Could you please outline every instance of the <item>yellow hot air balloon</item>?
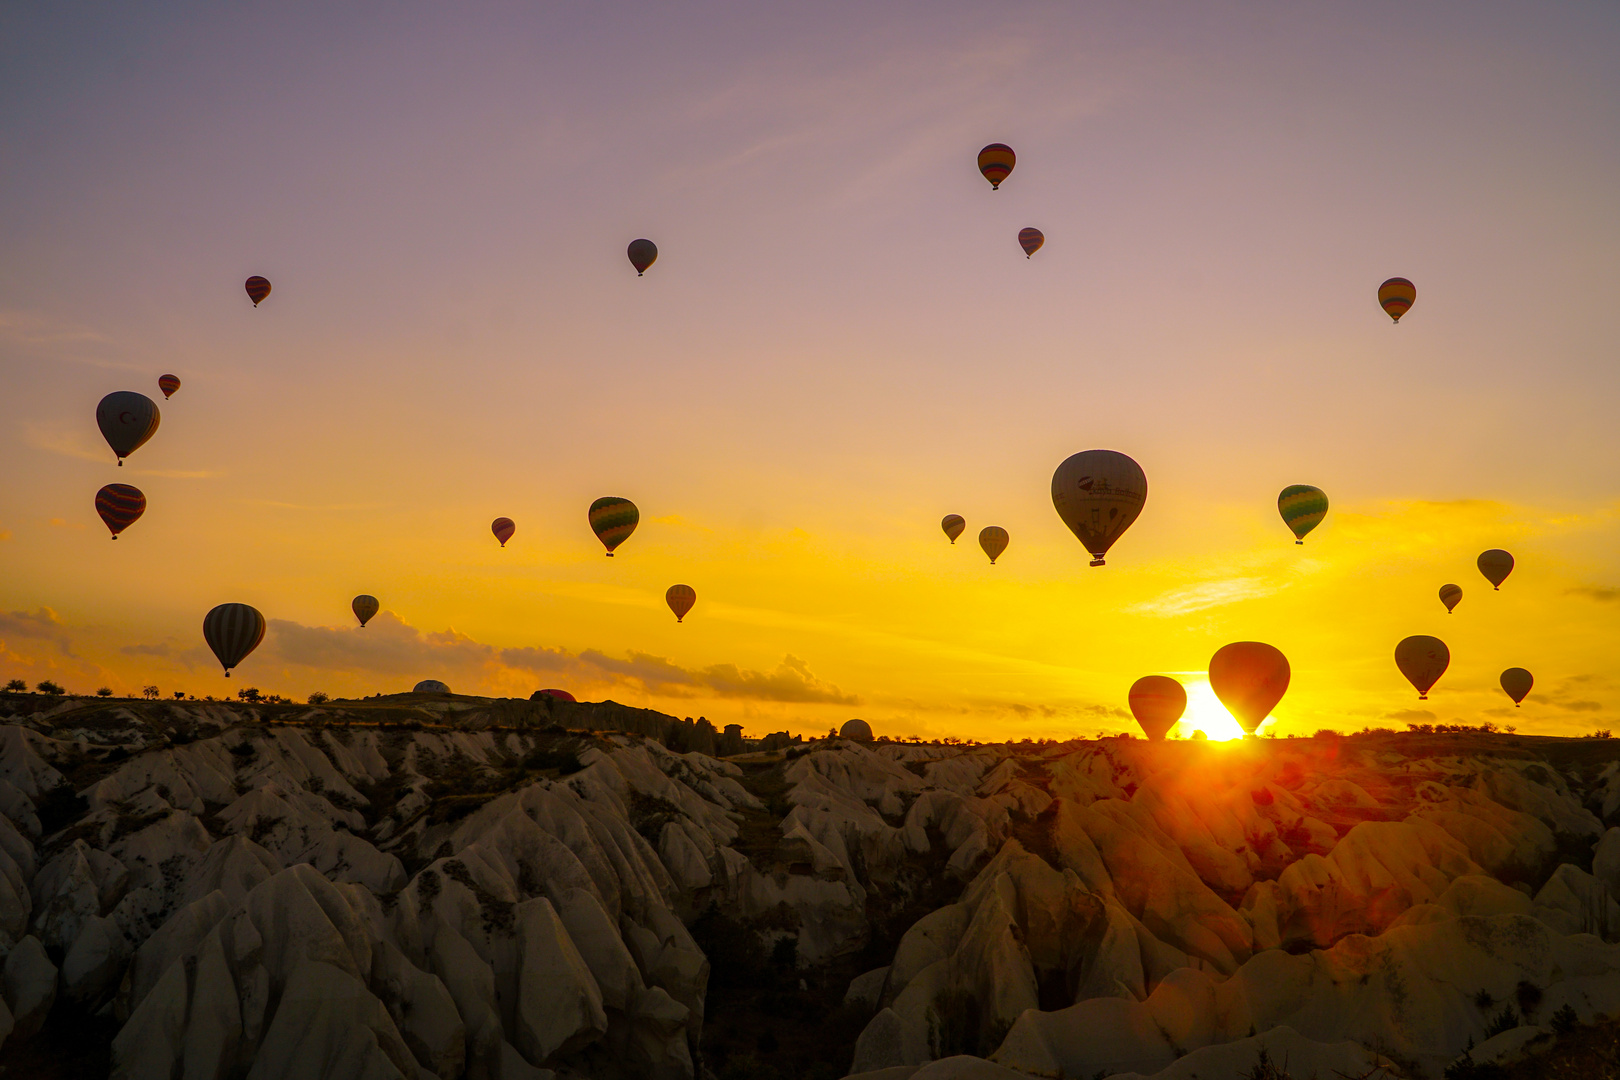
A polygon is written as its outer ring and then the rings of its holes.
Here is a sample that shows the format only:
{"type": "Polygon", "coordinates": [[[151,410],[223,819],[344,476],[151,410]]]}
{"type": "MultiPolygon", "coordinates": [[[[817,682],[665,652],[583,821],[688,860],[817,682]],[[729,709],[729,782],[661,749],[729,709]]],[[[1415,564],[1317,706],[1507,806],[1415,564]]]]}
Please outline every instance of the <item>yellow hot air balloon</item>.
{"type": "Polygon", "coordinates": [[[1503,549],[1491,549],[1481,553],[1477,560],[1478,569],[1493,585],[1493,589],[1499,591],[1500,586],[1514,569],[1515,564],[1513,556],[1503,549]]]}
{"type": "Polygon", "coordinates": [[[666,603],[677,617],[677,623],[683,622],[685,614],[689,612],[695,603],[696,597],[695,589],[683,584],[671,585],[666,592],[666,603]]]}
{"type": "Polygon", "coordinates": [[[1439,592],[1439,598],[1446,608],[1450,615],[1462,598],[1463,592],[1459,585],[1449,583],[1442,586],[1439,592]]]}
{"type": "Polygon", "coordinates": [[[1378,289],[1378,299],[1381,306],[1397,325],[1402,316],[1410,309],[1415,301],[1415,287],[1410,280],[1400,277],[1396,277],[1386,280],[1378,289]]]}
{"type": "Polygon", "coordinates": [[[1149,675],[1138,679],[1129,689],[1128,700],[1131,712],[1150,740],[1163,740],[1169,731],[1184,713],[1188,697],[1183,686],[1176,679],[1159,675],[1149,675]]]}
{"type": "Polygon", "coordinates": [[[943,518],[941,524],[942,529],[948,537],[953,545],[958,537],[965,531],[965,520],[961,515],[951,514],[943,518]]]}
{"type": "Polygon", "coordinates": [[[1415,635],[1403,639],[1395,649],[1395,661],[1400,671],[1419,692],[1420,700],[1427,700],[1427,694],[1449,666],[1449,649],[1440,639],[1425,635],[1415,635]]]}
{"type": "Polygon", "coordinates": [[[1208,672],[1210,687],[1248,735],[1253,735],[1285,694],[1291,678],[1290,665],[1282,652],[1269,644],[1258,642],[1236,642],[1224,646],[1215,653],[1210,662],[1208,672]]]}
{"type": "Polygon", "coordinates": [[[370,619],[376,615],[380,609],[379,601],[374,597],[368,594],[360,594],[353,599],[351,607],[360,624],[361,628],[365,628],[370,619]]]}
{"type": "Polygon", "coordinates": [[[1139,515],[1145,504],[1147,484],[1144,472],[1134,460],[1124,454],[1108,450],[1089,450],[1071,456],[1059,465],[1052,478],[1052,500],[1060,517],[1093,557],[1091,567],[1104,566],[1106,553],[1139,515]]]}
{"type": "Polygon", "coordinates": [[[1502,688],[1515,703],[1518,708],[1522,702],[1532,689],[1534,680],[1532,674],[1524,668],[1515,667],[1507,669],[1501,673],[1499,682],[1502,688]]]}
{"type": "Polygon", "coordinates": [[[995,564],[997,558],[1005,551],[1009,541],[1009,536],[1006,530],[997,526],[989,526],[982,530],[979,536],[980,546],[989,557],[991,564],[995,564]]]}

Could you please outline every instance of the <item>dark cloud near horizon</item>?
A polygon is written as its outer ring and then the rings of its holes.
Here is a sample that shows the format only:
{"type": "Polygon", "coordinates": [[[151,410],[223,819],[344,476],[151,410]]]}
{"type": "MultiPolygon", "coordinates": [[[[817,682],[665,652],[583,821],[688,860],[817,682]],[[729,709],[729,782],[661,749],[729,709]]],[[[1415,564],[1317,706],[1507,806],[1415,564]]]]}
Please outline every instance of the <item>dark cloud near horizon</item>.
{"type": "Polygon", "coordinates": [[[1436,714],[1430,710],[1420,709],[1402,709],[1383,713],[1383,718],[1403,723],[1432,723],[1436,721],[1436,714]]]}
{"type": "Polygon", "coordinates": [[[13,636],[54,643],[64,656],[76,659],[66,627],[60,618],[51,608],[41,606],[36,612],[0,612],[0,641],[7,636],[13,636]]]}
{"type": "Polygon", "coordinates": [[[1599,602],[1620,602],[1620,587],[1586,586],[1580,586],[1567,589],[1566,594],[1583,596],[1599,602]]]}

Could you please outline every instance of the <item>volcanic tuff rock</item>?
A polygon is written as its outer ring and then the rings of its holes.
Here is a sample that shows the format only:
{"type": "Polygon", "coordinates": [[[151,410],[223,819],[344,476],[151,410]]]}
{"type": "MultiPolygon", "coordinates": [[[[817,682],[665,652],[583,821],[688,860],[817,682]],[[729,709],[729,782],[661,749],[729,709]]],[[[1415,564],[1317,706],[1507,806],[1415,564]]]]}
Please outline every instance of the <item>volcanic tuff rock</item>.
{"type": "Polygon", "coordinates": [[[1609,744],[1462,736],[1372,736],[1219,746],[1128,741],[957,747],[831,739],[720,758],[665,748],[688,737],[674,719],[611,706],[437,698],[267,710],[206,703],[63,703],[0,723],[0,1058],[50,1035],[49,1018],[107,1017],[113,1077],[385,1078],[742,1077],[769,1066],[780,1076],[1011,1080],[1021,1076],[1179,1080],[1241,1074],[1263,1050],[1298,1074],[1438,1076],[1463,1049],[1504,1056],[1544,1041],[1555,1013],[1588,1021],[1620,1010],[1620,830],[1603,827],[1620,809],[1609,744]],[[739,1043],[735,1019],[713,1012],[710,955],[730,935],[793,974],[724,999],[773,1028],[739,1043]],[[797,1051],[782,1048],[792,995],[816,1001],[797,1051]],[[618,716],[638,732],[603,731],[618,716]]]}

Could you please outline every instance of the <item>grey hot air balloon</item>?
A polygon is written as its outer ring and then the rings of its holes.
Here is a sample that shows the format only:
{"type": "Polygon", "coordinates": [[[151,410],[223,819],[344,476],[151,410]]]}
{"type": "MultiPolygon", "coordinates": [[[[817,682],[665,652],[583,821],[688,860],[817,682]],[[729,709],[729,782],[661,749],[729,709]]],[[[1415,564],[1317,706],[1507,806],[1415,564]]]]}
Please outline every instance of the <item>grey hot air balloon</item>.
{"type": "Polygon", "coordinates": [[[131,391],[118,391],[107,395],[99,402],[96,412],[98,427],[117,457],[120,467],[124,459],[150,439],[160,425],[161,417],[157,404],[145,395],[131,391]]]}
{"type": "Polygon", "coordinates": [[[262,642],[267,622],[258,610],[246,604],[228,603],[217,606],[208,612],[202,625],[205,640],[223,666],[228,678],[232,668],[237,666],[262,642]]]}
{"type": "Polygon", "coordinates": [[[352,610],[359,621],[361,628],[364,628],[371,618],[375,616],[380,609],[379,601],[375,597],[368,594],[360,594],[353,599],[351,606],[352,610]]]}
{"type": "Polygon", "coordinates": [[[1503,549],[1490,549],[1480,554],[1477,560],[1477,565],[1480,571],[1492,584],[1494,589],[1499,590],[1500,586],[1511,573],[1515,564],[1513,556],[1503,549]]]}
{"type": "Polygon", "coordinates": [[[1427,700],[1427,693],[1448,668],[1450,659],[1449,650],[1442,640],[1425,634],[1404,638],[1395,648],[1395,661],[1400,671],[1419,692],[1420,700],[1427,700]]]}
{"type": "Polygon", "coordinates": [[[1147,484],[1144,472],[1133,459],[1116,451],[1096,449],[1075,454],[1059,465],[1052,478],[1052,500],[1059,516],[1092,556],[1091,567],[1104,566],[1106,553],[1139,515],[1145,503],[1147,484]]]}

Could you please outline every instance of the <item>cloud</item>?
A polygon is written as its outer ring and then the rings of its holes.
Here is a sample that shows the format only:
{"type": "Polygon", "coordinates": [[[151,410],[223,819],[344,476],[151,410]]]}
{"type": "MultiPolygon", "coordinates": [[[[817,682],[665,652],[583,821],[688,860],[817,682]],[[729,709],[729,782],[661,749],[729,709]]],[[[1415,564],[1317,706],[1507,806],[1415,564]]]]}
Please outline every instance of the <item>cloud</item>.
{"type": "Polygon", "coordinates": [[[8,636],[54,642],[65,656],[74,657],[66,627],[58,615],[50,608],[42,606],[35,612],[0,612],[0,640],[8,636]]]}
{"type": "Polygon", "coordinates": [[[1603,707],[1600,702],[1589,700],[1577,700],[1568,702],[1558,701],[1551,702],[1555,707],[1574,712],[1594,712],[1601,711],[1603,707]]]}
{"type": "Polygon", "coordinates": [[[1383,713],[1383,718],[1401,723],[1415,724],[1422,723],[1434,723],[1437,715],[1431,711],[1422,709],[1401,709],[1383,713]]]}
{"type": "Polygon", "coordinates": [[[1167,592],[1154,599],[1126,606],[1126,613],[1162,617],[1178,617],[1202,610],[1275,593],[1278,587],[1259,578],[1249,577],[1207,582],[1167,592]]]}
{"type": "Polygon", "coordinates": [[[1582,586],[1566,590],[1567,594],[1583,596],[1599,602],[1620,602],[1620,587],[1582,586]]]}

